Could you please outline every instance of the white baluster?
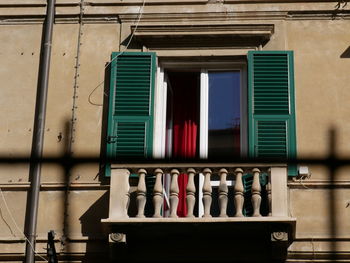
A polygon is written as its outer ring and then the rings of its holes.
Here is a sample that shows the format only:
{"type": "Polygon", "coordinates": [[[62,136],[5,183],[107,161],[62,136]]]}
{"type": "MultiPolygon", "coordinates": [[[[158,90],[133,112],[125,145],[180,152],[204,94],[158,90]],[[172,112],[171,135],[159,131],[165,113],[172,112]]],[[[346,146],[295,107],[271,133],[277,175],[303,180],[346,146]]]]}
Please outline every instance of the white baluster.
{"type": "Polygon", "coordinates": [[[170,195],[170,217],[176,218],[177,216],[177,210],[179,199],[178,194],[179,196],[178,178],[179,172],[177,169],[173,169],[172,171],[171,169],[171,176],[170,195]]]}
{"type": "Polygon", "coordinates": [[[188,178],[188,183],[186,188],[186,192],[187,210],[187,217],[191,217],[192,218],[194,217],[193,212],[195,204],[195,196],[196,190],[194,181],[195,171],[193,168],[189,168],[188,170],[187,168],[188,178]]]}
{"type": "Polygon", "coordinates": [[[210,212],[211,205],[212,201],[212,196],[211,177],[212,172],[209,168],[205,168],[203,171],[204,176],[203,195],[204,214],[203,217],[211,217],[210,212]]]}
{"type": "Polygon", "coordinates": [[[144,215],[144,210],[146,202],[146,187],[145,178],[147,171],[144,169],[140,169],[138,170],[139,178],[137,189],[137,204],[138,212],[136,216],[137,217],[142,218],[146,217],[144,215]]]}
{"type": "Polygon", "coordinates": [[[261,216],[260,212],[261,196],[260,176],[260,170],[256,168],[254,168],[253,171],[253,175],[252,194],[252,199],[253,213],[253,217],[257,217],[261,216]]]}
{"type": "Polygon", "coordinates": [[[245,216],[243,214],[244,194],[244,188],[242,178],[243,174],[243,170],[240,168],[236,168],[235,171],[236,178],[235,183],[234,190],[235,200],[234,198],[236,210],[235,216],[237,217],[241,217],[245,216]]]}
{"type": "Polygon", "coordinates": [[[162,217],[161,214],[161,209],[163,202],[163,190],[162,179],[163,171],[160,169],[156,169],[155,171],[156,179],[153,191],[153,199],[154,209],[154,213],[153,217],[159,218],[162,217]]]}
{"type": "Polygon", "coordinates": [[[220,213],[219,217],[227,217],[227,212],[228,194],[228,187],[226,181],[228,171],[226,169],[222,168],[219,172],[220,177],[219,192],[219,197],[220,213]]]}
{"type": "Polygon", "coordinates": [[[243,213],[244,195],[244,188],[242,179],[243,175],[243,170],[240,168],[236,168],[235,170],[236,180],[234,189],[235,195],[235,202],[236,212],[235,216],[238,217],[243,217],[243,213]]]}

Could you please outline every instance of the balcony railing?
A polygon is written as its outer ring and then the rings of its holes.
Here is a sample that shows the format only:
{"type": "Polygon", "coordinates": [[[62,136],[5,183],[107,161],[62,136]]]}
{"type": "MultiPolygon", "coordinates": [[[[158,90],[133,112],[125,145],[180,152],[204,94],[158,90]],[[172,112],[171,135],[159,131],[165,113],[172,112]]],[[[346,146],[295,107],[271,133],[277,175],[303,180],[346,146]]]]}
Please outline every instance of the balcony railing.
{"type": "Polygon", "coordinates": [[[113,224],[139,222],[199,222],[262,221],[274,218],[288,218],[287,166],[279,164],[255,164],[251,165],[245,164],[184,164],[178,163],[176,164],[139,164],[127,165],[115,164],[111,168],[109,218],[101,222],[113,224]],[[178,178],[180,173],[187,173],[188,179],[186,190],[187,216],[179,218],[177,214],[179,199],[179,191],[178,178]],[[152,214],[145,216],[145,206],[151,202],[153,206],[152,214]],[[152,176],[153,180],[152,189],[146,186],[146,178],[152,176]],[[169,202],[169,214],[164,213],[164,200],[169,202]],[[166,192],[164,182],[166,175],[170,182],[170,186],[166,192]],[[130,212],[129,206],[134,207],[134,213],[130,212]],[[131,181],[131,174],[135,181],[134,187],[131,181]],[[213,207],[217,208],[217,213],[213,212],[213,207]],[[230,204],[230,213],[228,213],[228,204],[230,204]],[[131,193],[137,198],[130,198],[131,193]],[[250,213],[246,211],[249,206],[250,213]],[[215,187],[215,195],[212,193],[215,187]]]}

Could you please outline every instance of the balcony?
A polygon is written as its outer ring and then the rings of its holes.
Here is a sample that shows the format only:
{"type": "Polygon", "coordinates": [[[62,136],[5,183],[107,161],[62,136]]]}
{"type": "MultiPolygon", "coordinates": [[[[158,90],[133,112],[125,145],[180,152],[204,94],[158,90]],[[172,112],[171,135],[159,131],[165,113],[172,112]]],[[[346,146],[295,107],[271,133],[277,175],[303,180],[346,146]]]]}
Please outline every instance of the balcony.
{"type": "MultiPolygon", "coordinates": [[[[206,239],[217,240],[216,244],[211,241],[209,249],[213,249],[217,244],[220,248],[226,247],[221,243],[228,238],[237,245],[233,246],[241,251],[245,246],[256,247],[253,259],[262,257],[266,260],[283,258],[286,253],[288,245],[294,240],[296,219],[289,216],[287,182],[287,166],[279,164],[231,164],[203,163],[149,164],[145,163],[132,165],[112,164],[110,188],[109,218],[101,220],[110,235],[110,242],[129,242],[132,246],[134,240],[147,240],[143,246],[143,250],[155,240],[159,246],[171,243],[176,247],[181,236],[188,236],[188,241],[191,247],[195,242],[202,250],[206,239]],[[186,190],[187,217],[180,217],[176,214],[179,201],[179,193],[178,176],[185,172],[188,176],[186,190]],[[146,178],[154,178],[151,187],[146,178]],[[168,213],[164,209],[164,203],[168,205],[168,213]],[[170,179],[166,188],[166,178],[170,179]],[[270,252],[266,254],[267,247],[270,252]]],[[[186,251],[186,257],[191,258],[186,251]]],[[[128,253],[128,259],[133,256],[128,253]]],[[[228,251],[233,252],[232,246],[228,251]]]]}

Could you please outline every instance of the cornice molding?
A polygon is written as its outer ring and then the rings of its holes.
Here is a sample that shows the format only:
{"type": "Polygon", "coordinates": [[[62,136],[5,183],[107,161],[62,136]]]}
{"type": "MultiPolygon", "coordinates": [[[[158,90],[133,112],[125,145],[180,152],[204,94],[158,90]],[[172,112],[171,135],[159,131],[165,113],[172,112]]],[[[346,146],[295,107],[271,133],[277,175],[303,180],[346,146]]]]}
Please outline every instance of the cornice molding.
{"type": "MultiPolygon", "coordinates": [[[[98,182],[73,182],[69,184],[69,190],[109,190],[109,185],[105,185],[98,182]]],[[[26,191],[30,189],[30,183],[28,182],[23,182],[19,183],[2,183],[1,182],[0,187],[4,192],[7,191],[26,191]]],[[[67,184],[58,182],[54,183],[46,182],[48,183],[41,183],[40,190],[43,191],[65,191],[67,188],[67,184]]]]}
{"type": "MultiPolygon", "coordinates": [[[[169,13],[165,14],[161,13],[147,14],[143,14],[141,22],[145,23],[150,22],[168,23],[173,22],[181,22],[185,21],[192,22],[198,22],[207,21],[220,22],[250,20],[248,21],[257,20],[278,20],[321,19],[321,20],[328,19],[350,19],[350,10],[306,10],[304,11],[251,11],[229,12],[209,12],[185,13],[169,13]]],[[[138,17],[137,14],[120,14],[119,16],[121,23],[134,23],[138,17]]]]}
{"type": "MultiPolygon", "coordinates": [[[[152,13],[143,14],[142,18],[142,22],[160,22],[164,23],[189,21],[187,22],[198,22],[207,21],[220,22],[240,20],[265,20],[284,19],[288,17],[288,11],[245,11],[243,12],[205,12],[183,13],[169,13],[165,14],[161,13],[152,13]]],[[[135,14],[130,13],[128,14],[120,14],[119,16],[121,23],[134,23],[138,16],[135,14]]]]}
{"type": "MultiPolygon", "coordinates": [[[[141,21],[141,24],[155,24],[184,23],[184,20],[187,24],[208,22],[223,23],[231,23],[237,21],[249,23],[251,21],[264,23],[264,21],[291,20],[350,20],[350,10],[309,10],[307,11],[253,11],[231,12],[205,12],[183,13],[151,13],[143,14],[141,21]]],[[[84,14],[83,21],[85,23],[133,23],[137,20],[138,15],[133,13],[113,14],[106,13],[104,14],[84,14]]],[[[0,10],[0,24],[32,24],[43,23],[45,16],[43,13],[19,14],[1,14],[1,7],[0,10]]],[[[79,13],[67,14],[61,12],[56,15],[55,23],[79,23],[79,13]]]]}
{"type": "Polygon", "coordinates": [[[297,180],[293,181],[289,181],[287,186],[291,189],[313,189],[317,188],[324,189],[341,188],[346,189],[350,188],[350,181],[334,181],[334,182],[322,180],[304,180],[306,181],[300,180],[297,180]]]}
{"type": "MultiPolygon", "coordinates": [[[[149,5],[218,5],[229,4],[252,3],[263,3],[261,4],[270,3],[319,3],[332,2],[337,3],[340,1],[332,0],[218,0],[214,1],[202,0],[147,0],[145,4],[146,6],[149,5]]],[[[143,0],[137,0],[139,1],[131,0],[85,0],[84,3],[85,5],[96,6],[139,6],[143,4],[143,0]]],[[[46,1],[30,0],[1,0],[0,7],[4,6],[7,7],[25,7],[42,6],[46,6],[46,1]]],[[[80,0],[56,0],[56,6],[80,6],[80,0]]]]}

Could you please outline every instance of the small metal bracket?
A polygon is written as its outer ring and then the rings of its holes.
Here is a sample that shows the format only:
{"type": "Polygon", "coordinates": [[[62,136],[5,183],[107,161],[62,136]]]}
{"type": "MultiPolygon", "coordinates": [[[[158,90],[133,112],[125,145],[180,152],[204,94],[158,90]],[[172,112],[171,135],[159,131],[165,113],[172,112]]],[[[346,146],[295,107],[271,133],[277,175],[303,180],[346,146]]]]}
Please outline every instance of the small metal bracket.
{"type": "Polygon", "coordinates": [[[47,251],[48,262],[51,263],[58,263],[58,261],[55,247],[54,240],[55,232],[52,230],[51,229],[48,233],[47,251]]]}
{"type": "Polygon", "coordinates": [[[107,143],[115,143],[116,142],[117,136],[108,136],[107,139],[107,143]]]}
{"type": "Polygon", "coordinates": [[[298,166],[298,176],[297,174],[296,179],[301,180],[299,179],[303,180],[308,179],[311,177],[311,172],[309,170],[308,166],[298,166]]]}

